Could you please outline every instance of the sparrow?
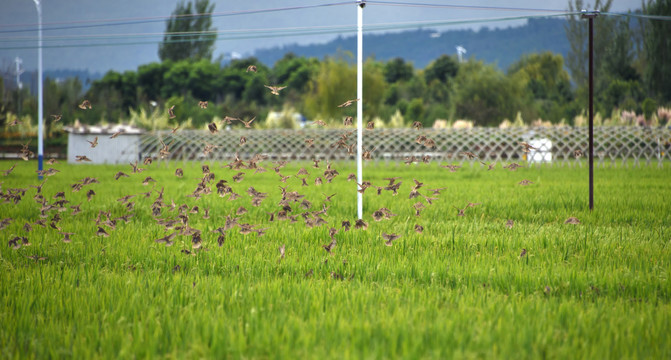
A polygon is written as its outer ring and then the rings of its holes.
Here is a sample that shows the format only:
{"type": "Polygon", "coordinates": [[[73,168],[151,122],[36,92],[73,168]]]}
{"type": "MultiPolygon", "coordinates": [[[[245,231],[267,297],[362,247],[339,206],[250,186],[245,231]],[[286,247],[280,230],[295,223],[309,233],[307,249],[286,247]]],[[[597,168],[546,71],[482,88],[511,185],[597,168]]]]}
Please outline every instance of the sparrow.
{"type": "Polygon", "coordinates": [[[332,254],[332,249],[336,246],[337,242],[335,238],[333,238],[331,242],[328,244],[322,245],[322,249],[323,247],[331,256],[332,254]]]}
{"type": "Polygon", "coordinates": [[[252,118],[252,119],[248,121],[245,121],[241,119],[238,120],[241,121],[245,126],[245,128],[251,128],[251,124],[255,119],[255,117],[252,118]]]}
{"type": "Polygon", "coordinates": [[[571,224],[576,225],[582,223],[575,217],[570,217],[565,220],[564,224],[571,224]]]}
{"type": "Polygon", "coordinates": [[[273,86],[263,85],[267,88],[271,90],[271,94],[276,95],[276,96],[279,95],[279,91],[280,91],[286,88],[288,86],[273,86]]]}
{"type": "Polygon", "coordinates": [[[285,257],[285,244],[283,244],[278,248],[280,255],[280,260],[278,262],[285,257]]]}
{"type": "Polygon", "coordinates": [[[340,108],[344,107],[348,107],[352,105],[355,102],[359,101],[359,99],[351,99],[353,100],[348,100],[343,103],[337,106],[340,108]]]}
{"type": "Polygon", "coordinates": [[[215,134],[219,132],[218,131],[217,126],[215,122],[213,122],[209,124],[208,123],[207,127],[211,134],[215,134]]]}
{"type": "Polygon", "coordinates": [[[83,102],[77,106],[81,109],[92,109],[92,106],[89,100],[83,100],[83,102]]]}
{"type": "Polygon", "coordinates": [[[392,242],[397,239],[400,238],[400,235],[394,233],[390,234],[387,234],[384,232],[383,231],[382,236],[385,240],[388,240],[385,243],[386,246],[392,246],[392,242]]]}
{"type": "Polygon", "coordinates": [[[510,219],[509,218],[506,222],[506,226],[508,229],[512,229],[514,225],[514,220],[510,219]]]}
{"type": "Polygon", "coordinates": [[[537,148],[525,142],[520,142],[519,144],[522,148],[523,152],[527,153],[531,151],[529,150],[538,150],[537,148]]]}
{"type": "Polygon", "coordinates": [[[95,148],[98,144],[98,138],[97,136],[92,140],[94,141],[85,140],[90,144],[91,148],[95,148]]]}
{"type": "Polygon", "coordinates": [[[477,158],[477,154],[476,156],[474,153],[466,151],[462,152],[460,154],[465,156],[469,159],[473,159],[477,158]]]}

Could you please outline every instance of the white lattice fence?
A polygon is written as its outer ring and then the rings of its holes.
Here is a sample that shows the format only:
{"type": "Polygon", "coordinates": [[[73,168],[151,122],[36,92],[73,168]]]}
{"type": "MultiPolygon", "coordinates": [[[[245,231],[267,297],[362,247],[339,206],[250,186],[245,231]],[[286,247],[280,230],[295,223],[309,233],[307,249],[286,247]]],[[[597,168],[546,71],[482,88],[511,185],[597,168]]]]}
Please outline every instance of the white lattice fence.
{"type": "MultiPolygon", "coordinates": [[[[518,143],[541,141],[539,152],[551,154],[551,165],[580,166],[582,159],[576,158],[575,151],[580,150],[586,157],[588,146],[588,129],[584,127],[499,128],[445,129],[386,129],[364,130],[364,148],[371,150],[372,160],[403,161],[413,156],[421,161],[422,156],[429,155],[432,161],[463,162],[474,162],[479,160],[468,160],[461,152],[472,152],[485,162],[525,161],[527,157],[518,143]],[[435,141],[435,147],[429,148],[415,141],[420,134],[435,141]]],[[[162,147],[160,140],[169,145],[167,160],[205,160],[230,161],[237,152],[242,159],[261,153],[272,159],[328,159],[335,160],[354,159],[355,149],[351,154],[344,145],[352,146],[356,141],[355,129],[305,129],[301,130],[232,130],[211,134],[206,131],[179,131],[172,135],[170,131],[159,131],[143,135],[140,157],[150,156],[159,159],[159,152],[162,147]],[[205,154],[204,150],[208,144],[216,146],[212,152],[205,154]],[[246,137],[246,144],[240,145],[240,137],[246,137]],[[349,134],[346,139],[341,140],[344,134],[349,134]],[[306,140],[312,140],[312,144],[307,144],[306,140]]],[[[634,166],[649,165],[662,166],[664,160],[671,160],[671,128],[620,127],[606,126],[594,128],[594,152],[597,166],[629,164],[634,166]]]]}

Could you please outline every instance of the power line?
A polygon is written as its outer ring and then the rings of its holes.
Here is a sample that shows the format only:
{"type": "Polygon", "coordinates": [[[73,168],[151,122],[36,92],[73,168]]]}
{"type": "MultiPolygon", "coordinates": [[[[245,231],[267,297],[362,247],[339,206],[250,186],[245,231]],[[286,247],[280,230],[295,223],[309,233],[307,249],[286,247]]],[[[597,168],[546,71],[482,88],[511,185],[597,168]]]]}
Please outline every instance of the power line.
{"type": "Polygon", "coordinates": [[[563,13],[567,10],[561,9],[529,8],[515,7],[488,6],[474,5],[439,4],[429,3],[413,3],[407,2],[385,1],[368,0],[365,4],[374,5],[399,6],[408,7],[418,7],[441,8],[459,9],[482,10],[516,11],[535,12],[552,12],[563,13]]]}
{"type": "MultiPolygon", "coordinates": [[[[113,40],[131,38],[162,38],[167,34],[177,39],[172,39],[129,42],[105,43],[67,44],[45,45],[44,48],[75,47],[133,45],[150,44],[161,42],[187,42],[194,41],[198,39],[178,39],[191,37],[197,35],[218,35],[218,41],[270,38],[289,36],[305,36],[330,34],[353,33],[356,29],[351,25],[334,25],[328,26],[293,27],[283,28],[265,28],[186,32],[170,33],[130,33],[110,35],[106,34],[94,34],[47,37],[43,40],[54,42],[58,41],[105,40],[113,40]]],[[[506,17],[462,19],[454,20],[436,20],[382,23],[366,25],[364,29],[372,32],[376,31],[395,30],[422,27],[438,27],[519,20],[550,17],[549,15],[525,15],[506,17]]],[[[0,42],[26,42],[35,38],[23,38],[19,39],[11,38],[0,38],[0,42]]],[[[3,49],[28,49],[37,47],[31,44],[25,46],[7,47],[3,49]]],[[[565,13],[550,15],[554,17],[576,15],[580,13],[565,13]]]]}
{"type": "MultiPolygon", "coordinates": [[[[236,11],[224,12],[218,12],[191,14],[174,15],[168,16],[144,17],[125,18],[108,20],[84,20],[68,22],[42,23],[44,25],[90,23],[90,24],[49,27],[43,27],[43,31],[75,29],[111,26],[129,25],[146,23],[163,22],[170,18],[174,18],[178,20],[188,20],[188,19],[208,16],[213,17],[223,17],[267,13],[308,9],[315,8],[327,7],[356,4],[355,0],[354,1],[343,2],[319,4],[288,7],[236,11]]],[[[27,29],[0,30],[0,33],[8,33],[29,32],[36,31],[35,24],[27,24],[32,27],[27,29]]],[[[0,25],[0,28],[4,27],[23,26],[27,25],[0,25]]]]}
{"type": "Polygon", "coordinates": [[[618,16],[625,17],[640,18],[645,19],[652,20],[671,21],[671,16],[656,15],[652,15],[633,13],[628,13],[608,12],[602,12],[599,14],[603,15],[618,16]]]}

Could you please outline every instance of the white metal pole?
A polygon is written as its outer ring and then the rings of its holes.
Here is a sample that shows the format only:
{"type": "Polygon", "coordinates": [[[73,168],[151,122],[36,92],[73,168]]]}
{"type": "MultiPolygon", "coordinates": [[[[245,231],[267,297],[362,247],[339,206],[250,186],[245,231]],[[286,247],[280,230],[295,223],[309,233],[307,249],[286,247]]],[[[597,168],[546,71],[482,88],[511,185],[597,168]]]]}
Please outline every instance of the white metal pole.
{"type": "MultiPolygon", "coordinates": [[[[43,82],[42,49],[42,21],[41,0],[33,0],[36,6],[38,18],[38,170],[43,170],[43,82]]],[[[39,180],[42,180],[43,176],[42,175],[38,175],[39,180]]]]}
{"type": "MultiPolygon", "coordinates": [[[[363,181],[362,168],[362,159],[363,149],[362,145],[363,131],[363,46],[363,9],[365,6],[365,0],[360,0],[358,2],[357,47],[357,115],[357,182],[362,185],[363,181]]],[[[357,192],[357,213],[358,219],[363,219],[363,195],[361,192],[357,192]]]]}

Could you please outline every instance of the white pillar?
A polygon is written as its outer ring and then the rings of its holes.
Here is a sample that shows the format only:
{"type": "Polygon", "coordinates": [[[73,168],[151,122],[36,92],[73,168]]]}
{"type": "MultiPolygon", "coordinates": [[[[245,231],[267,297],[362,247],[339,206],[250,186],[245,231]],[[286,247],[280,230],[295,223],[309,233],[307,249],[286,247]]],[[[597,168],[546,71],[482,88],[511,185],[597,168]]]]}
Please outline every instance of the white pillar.
{"type": "MultiPolygon", "coordinates": [[[[33,0],[36,6],[38,18],[38,170],[43,170],[43,94],[43,83],[42,50],[42,13],[40,0],[33,0]]],[[[38,175],[39,180],[42,180],[43,176],[38,175]]]]}
{"type": "MultiPolygon", "coordinates": [[[[356,102],[357,106],[357,182],[362,185],[363,181],[362,168],[362,158],[363,150],[362,146],[363,128],[363,47],[363,9],[365,6],[365,0],[357,1],[358,9],[358,20],[357,27],[358,31],[357,36],[357,97],[358,101],[356,102]]],[[[363,194],[357,191],[357,213],[358,219],[362,219],[363,215],[363,194]]]]}

